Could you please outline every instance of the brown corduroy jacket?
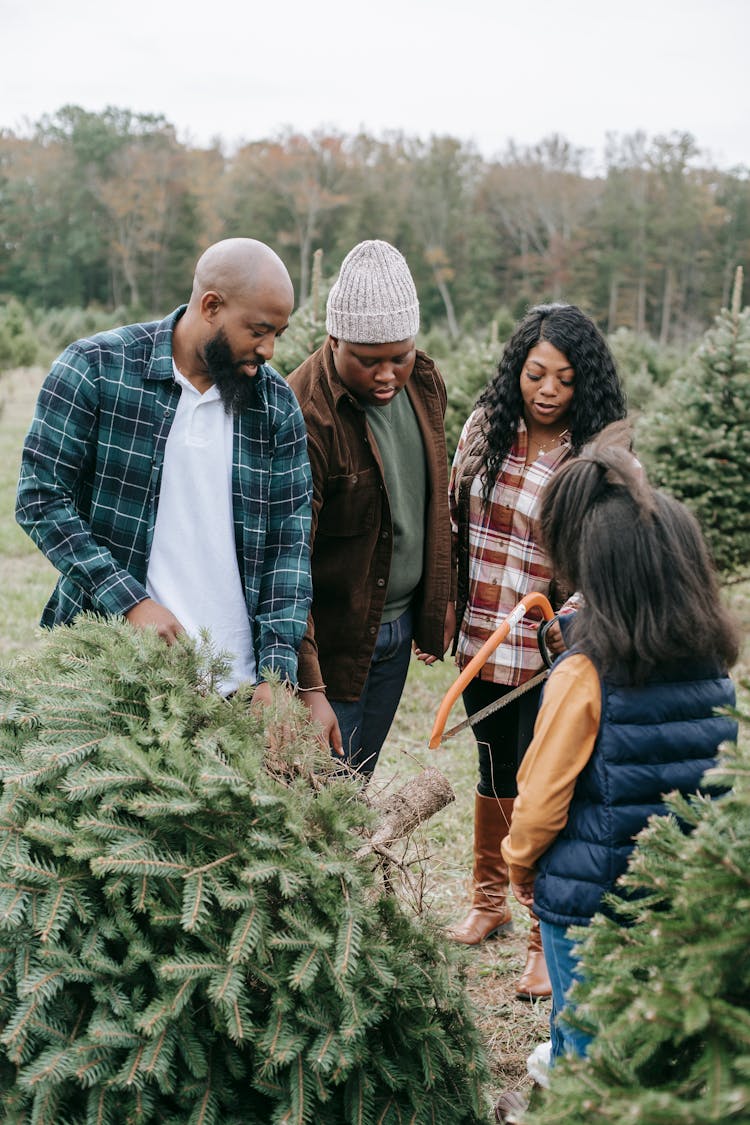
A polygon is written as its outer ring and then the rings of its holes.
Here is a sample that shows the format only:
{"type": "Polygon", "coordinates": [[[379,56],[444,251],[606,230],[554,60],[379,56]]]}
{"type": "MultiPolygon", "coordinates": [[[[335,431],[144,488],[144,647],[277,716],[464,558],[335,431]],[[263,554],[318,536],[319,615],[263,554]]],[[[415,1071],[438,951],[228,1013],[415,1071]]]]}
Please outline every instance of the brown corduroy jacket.
{"type": "MultiPolygon", "coordinates": [[[[313,481],[313,506],[311,534],[313,601],[306,634],[300,648],[298,677],[300,689],[324,687],[329,698],[348,702],[359,698],[369,669],[386,597],[392,554],[392,525],[382,461],[364,409],[341,381],[335,369],[329,340],[289,376],[289,382],[300,404],[306,422],[313,481]]],[[[444,620],[449,599],[456,600],[448,502],[448,464],[443,420],[447,398],[445,386],[437,367],[429,357],[418,351],[414,370],[405,386],[421,431],[426,457],[428,484],[423,575],[413,601],[414,637],[419,649],[442,657],[444,620]]]]}

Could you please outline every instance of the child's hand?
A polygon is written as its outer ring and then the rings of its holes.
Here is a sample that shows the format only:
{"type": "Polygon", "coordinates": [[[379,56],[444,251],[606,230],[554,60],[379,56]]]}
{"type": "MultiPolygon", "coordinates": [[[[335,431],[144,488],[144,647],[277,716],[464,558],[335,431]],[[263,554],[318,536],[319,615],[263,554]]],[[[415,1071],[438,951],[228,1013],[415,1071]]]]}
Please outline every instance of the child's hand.
{"type": "Polygon", "coordinates": [[[521,905],[529,909],[533,907],[534,893],[534,881],[520,884],[510,882],[511,889],[514,896],[521,905]]]}
{"type": "Polygon", "coordinates": [[[545,640],[548,649],[552,656],[556,657],[562,654],[566,649],[565,643],[559,623],[555,619],[545,634],[545,640]]]}

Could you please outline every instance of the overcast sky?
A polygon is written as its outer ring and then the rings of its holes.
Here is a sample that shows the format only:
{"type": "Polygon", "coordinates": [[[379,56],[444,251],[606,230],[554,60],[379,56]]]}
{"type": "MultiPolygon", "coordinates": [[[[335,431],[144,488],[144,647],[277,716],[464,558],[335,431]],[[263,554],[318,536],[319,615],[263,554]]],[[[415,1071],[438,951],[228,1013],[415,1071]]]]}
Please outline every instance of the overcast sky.
{"type": "Polygon", "coordinates": [[[600,160],[608,133],[689,131],[718,166],[750,165],[750,0],[369,0],[291,0],[260,3],[254,0],[119,0],[0,0],[0,127],[22,131],[28,123],[71,102],[94,112],[110,105],[163,115],[176,127],[181,140],[204,145],[218,135],[230,149],[241,140],[260,140],[287,126],[305,132],[328,126],[350,134],[362,128],[378,135],[394,128],[415,135],[448,134],[474,141],[486,157],[502,151],[509,138],[528,145],[556,131],[600,160]]]}

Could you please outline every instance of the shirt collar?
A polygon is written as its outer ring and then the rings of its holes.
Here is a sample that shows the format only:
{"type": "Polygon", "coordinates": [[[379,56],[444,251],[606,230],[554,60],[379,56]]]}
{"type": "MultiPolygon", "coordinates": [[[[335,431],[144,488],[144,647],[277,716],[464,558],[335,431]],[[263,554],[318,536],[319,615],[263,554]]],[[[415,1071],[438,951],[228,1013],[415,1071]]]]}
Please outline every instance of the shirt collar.
{"type": "Polygon", "coordinates": [[[178,320],[185,312],[187,305],[183,304],[158,323],[155,330],[153,346],[150,358],[144,374],[145,380],[170,380],[174,379],[173,368],[172,342],[174,327],[178,320]]]}

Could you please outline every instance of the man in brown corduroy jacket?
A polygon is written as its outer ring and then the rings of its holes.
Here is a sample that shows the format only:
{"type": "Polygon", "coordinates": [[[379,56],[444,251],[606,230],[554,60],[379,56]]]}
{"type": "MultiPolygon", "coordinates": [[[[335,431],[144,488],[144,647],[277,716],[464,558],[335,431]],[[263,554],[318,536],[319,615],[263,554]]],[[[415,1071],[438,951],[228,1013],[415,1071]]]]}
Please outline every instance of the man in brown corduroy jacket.
{"type": "Polygon", "coordinates": [[[385,241],[363,241],[347,255],[327,301],[327,341],[288,378],[306,420],[313,484],[312,552],[313,604],[299,656],[299,689],[326,741],[363,776],[370,777],[400,701],[413,645],[417,658],[429,664],[442,657],[454,635],[455,593],[447,496],[448,468],[443,419],[446,405],[446,388],[434,362],[414,346],[420,311],[413,281],[403,256],[385,241]]]}

